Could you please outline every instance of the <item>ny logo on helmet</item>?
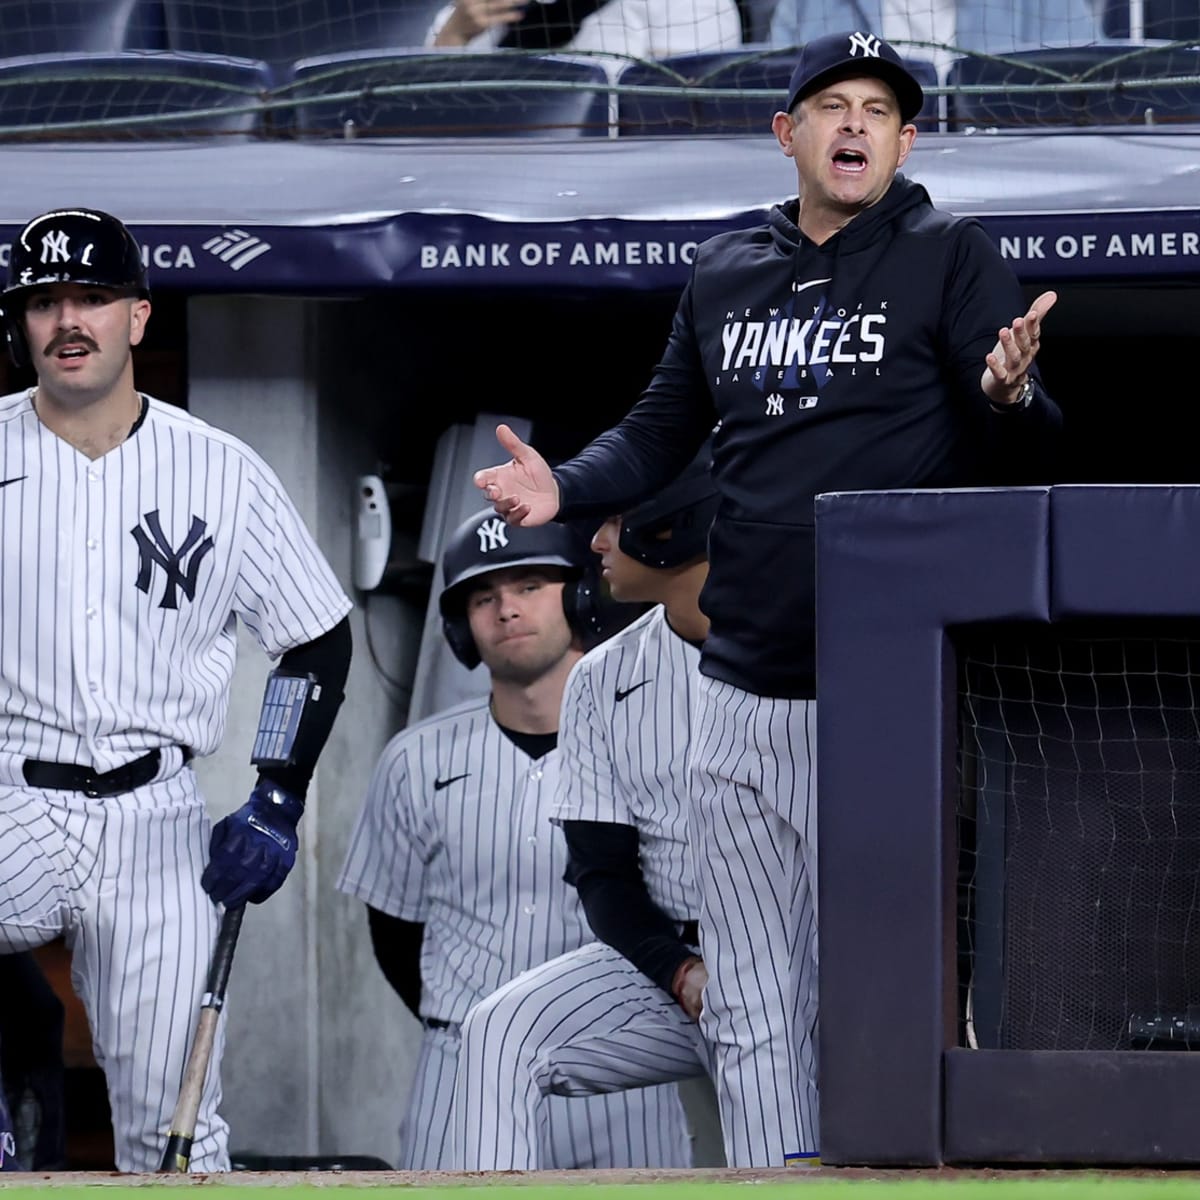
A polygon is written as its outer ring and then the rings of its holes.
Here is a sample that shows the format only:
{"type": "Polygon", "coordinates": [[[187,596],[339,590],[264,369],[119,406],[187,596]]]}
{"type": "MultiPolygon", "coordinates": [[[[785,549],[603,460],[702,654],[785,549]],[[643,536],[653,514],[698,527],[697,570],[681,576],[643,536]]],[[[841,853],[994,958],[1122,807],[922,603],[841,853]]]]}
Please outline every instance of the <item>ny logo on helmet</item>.
{"type": "Polygon", "coordinates": [[[477,532],[480,543],[479,549],[482,554],[508,546],[508,540],[505,523],[501,518],[497,517],[486,521],[478,527],[477,532]]]}
{"type": "Polygon", "coordinates": [[[880,38],[873,35],[856,32],[850,35],[849,42],[849,55],[856,58],[860,53],[866,57],[880,57],[880,38]]]}
{"type": "Polygon", "coordinates": [[[61,229],[44,234],[41,241],[41,263],[65,262],[70,260],[69,238],[67,233],[61,229]]]}

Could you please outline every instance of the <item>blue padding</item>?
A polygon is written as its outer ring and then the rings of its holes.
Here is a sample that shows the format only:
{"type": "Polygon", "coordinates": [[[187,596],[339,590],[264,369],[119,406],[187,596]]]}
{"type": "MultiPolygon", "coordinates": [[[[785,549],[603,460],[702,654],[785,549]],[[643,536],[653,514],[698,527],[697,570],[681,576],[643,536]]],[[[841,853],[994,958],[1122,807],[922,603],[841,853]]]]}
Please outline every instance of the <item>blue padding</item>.
{"type": "Polygon", "coordinates": [[[1200,87],[1192,82],[1200,67],[1200,48],[1116,41],[1079,46],[1048,46],[1011,51],[1000,57],[966,55],[953,62],[946,81],[950,91],[950,129],[962,129],[970,125],[1013,126],[1146,124],[1149,109],[1154,124],[1200,121],[1200,87]],[[1055,89],[1054,85],[1063,81],[1110,85],[1096,91],[1055,89]],[[990,86],[992,91],[967,92],[960,88],[990,86]],[[1020,91],[1041,84],[1043,91],[1020,91]],[[1154,80],[1184,80],[1165,84],[1154,80]]]}
{"type": "Polygon", "coordinates": [[[253,134],[260,129],[262,118],[259,103],[272,78],[263,62],[163,51],[127,51],[115,53],[44,54],[0,59],[0,126],[37,131],[72,122],[95,122],[88,137],[177,137],[213,134],[253,134]],[[122,120],[154,115],[172,116],[160,124],[124,125],[122,120]]]}
{"type": "Polygon", "coordinates": [[[1074,486],[1059,485],[1051,490],[1052,612],[1054,619],[1106,616],[1194,617],[1200,614],[1200,486],[1110,485],[1074,486]]]}
{"type": "Polygon", "coordinates": [[[327,0],[239,0],[235,3],[215,3],[211,0],[163,0],[167,33],[171,49],[265,60],[277,68],[307,57],[359,50],[374,50],[421,46],[430,23],[441,6],[441,0],[374,0],[370,3],[331,3],[327,0]]]}
{"type": "Polygon", "coordinates": [[[295,64],[293,83],[276,91],[276,97],[296,100],[295,129],[301,135],[344,136],[348,128],[357,136],[497,136],[546,137],[607,136],[609,131],[608,73],[602,61],[551,54],[534,56],[510,50],[488,53],[422,51],[352,52],[301,60],[295,64]],[[473,85],[469,88],[443,89],[449,79],[473,85]],[[392,87],[408,90],[386,92],[392,87]]]}
{"type": "Polygon", "coordinates": [[[830,1164],[929,1164],[941,1161],[941,1053],[954,1040],[954,976],[946,961],[953,943],[954,871],[943,859],[953,847],[953,804],[942,794],[954,781],[953,664],[945,627],[975,621],[1049,619],[1048,552],[1049,488],[1028,489],[836,494],[817,499],[818,795],[820,958],[821,1158],[830,1164]]]}

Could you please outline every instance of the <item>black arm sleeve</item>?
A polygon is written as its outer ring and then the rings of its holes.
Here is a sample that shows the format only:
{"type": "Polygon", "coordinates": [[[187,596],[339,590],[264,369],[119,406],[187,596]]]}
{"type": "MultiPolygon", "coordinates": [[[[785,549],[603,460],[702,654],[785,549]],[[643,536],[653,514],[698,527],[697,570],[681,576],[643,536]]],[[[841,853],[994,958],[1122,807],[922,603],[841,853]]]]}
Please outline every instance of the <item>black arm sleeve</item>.
{"type": "Polygon", "coordinates": [[[352,653],[352,643],[348,616],[326,633],[311,641],[284,652],[279,667],[313,675],[320,686],[320,699],[309,701],[296,736],[294,765],[272,768],[259,774],[295,796],[304,799],[320,753],[326,743],[342,701],[352,653]]]}
{"type": "Polygon", "coordinates": [[[642,397],[619,424],[599,436],[572,459],[552,471],[560,489],[559,520],[605,517],[628,509],[677,477],[710,435],[718,418],[705,376],[693,321],[694,271],[677,307],[667,346],[642,397]]]}
{"type": "Polygon", "coordinates": [[[1045,389],[1035,364],[1029,372],[1034,382],[1034,393],[1029,407],[1006,412],[989,405],[988,417],[990,458],[987,464],[989,483],[1010,486],[1053,483],[1060,478],[1063,439],[1061,411],[1045,389]]]}
{"type": "Polygon", "coordinates": [[[377,961],[386,979],[412,1013],[420,1020],[421,995],[420,958],[425,924],[402,920],[368,906],[368,916],[372,946],[377,961]]]}
{"type": "Polygon", "coordinates": [[[637,828],[631,826],[602,822],[566,821],[562,823],[570,857],[565,881],[575,885],[592,929],[598,938],[618,951],[668,994],[677,968],[696,953],[679,937],[676,924],[653,902],[646,888],[639,864],[637,828]]]}

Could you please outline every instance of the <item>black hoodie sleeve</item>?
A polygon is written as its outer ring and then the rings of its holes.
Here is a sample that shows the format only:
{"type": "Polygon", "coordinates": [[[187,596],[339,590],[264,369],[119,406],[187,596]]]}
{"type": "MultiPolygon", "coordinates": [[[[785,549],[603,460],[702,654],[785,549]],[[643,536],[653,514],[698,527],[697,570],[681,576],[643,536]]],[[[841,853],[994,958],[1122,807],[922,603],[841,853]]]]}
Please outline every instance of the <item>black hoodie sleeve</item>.
{"type": "MultiPolygon", "coordinates": [[[[1030,371],[1036,387],[1030,406],[1011,412],[997,412],[980,386],[987,355],[994,349],[1000,329],[1028,311],[1028,305],[1015,276],[988,235],[976,221],[965,222],[949,260],[943,307],[945,349],[960,392],[975,409],[984,423],[987,459],[984,465],[987,483],[1012,485],[1051,481],[1054,477],[1061,441],[1062,412],[1043,386],[1036,361],[1030,371]]],[[[1046,330],[1053,331],[1053,311],[1046,318],[1046,330]]]]}
{"type": "Polygon", "coordinates": [[[598,437],[576,456],[553,471],[561,496],[559,519],[600,518],[625,511],[671,481],[687,466],[713,429],[717,418],[705,380],[695,333],[692,304],[695,271],[677,307],[666,349],[643,396],[619,424],[598,437]]]}

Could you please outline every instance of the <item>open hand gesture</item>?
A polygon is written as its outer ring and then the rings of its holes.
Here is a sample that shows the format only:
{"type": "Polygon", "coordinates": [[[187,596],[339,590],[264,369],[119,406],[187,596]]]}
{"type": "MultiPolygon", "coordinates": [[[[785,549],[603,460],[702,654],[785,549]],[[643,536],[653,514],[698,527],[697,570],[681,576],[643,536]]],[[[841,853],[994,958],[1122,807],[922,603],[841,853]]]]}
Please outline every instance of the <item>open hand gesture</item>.
{"type": "Polygon", "coordinates": [[[523,442],[507,424],[497,426],[497,437],[502,447],[512,455],[510,462],[476,471],[474,481],[501,516],[513,525],[534,526],[544,524],[555,516],[560,506],[558,486],[545,459],[535,450],[523,442]]]}
{"type": "Polygon", "coordinates": [[[1010,326],[999,330],[998,340],[992,352],[985,357],[986,365],[981,378],[981,388],[993,404],[1000,406],[1013,403],[1017,400],[1039,348],[1041,321],[1057,301],[1057,293],[1049,290],[1036,298],[1029,311],[1022,317],[1017,317],[1010,326]]]}

